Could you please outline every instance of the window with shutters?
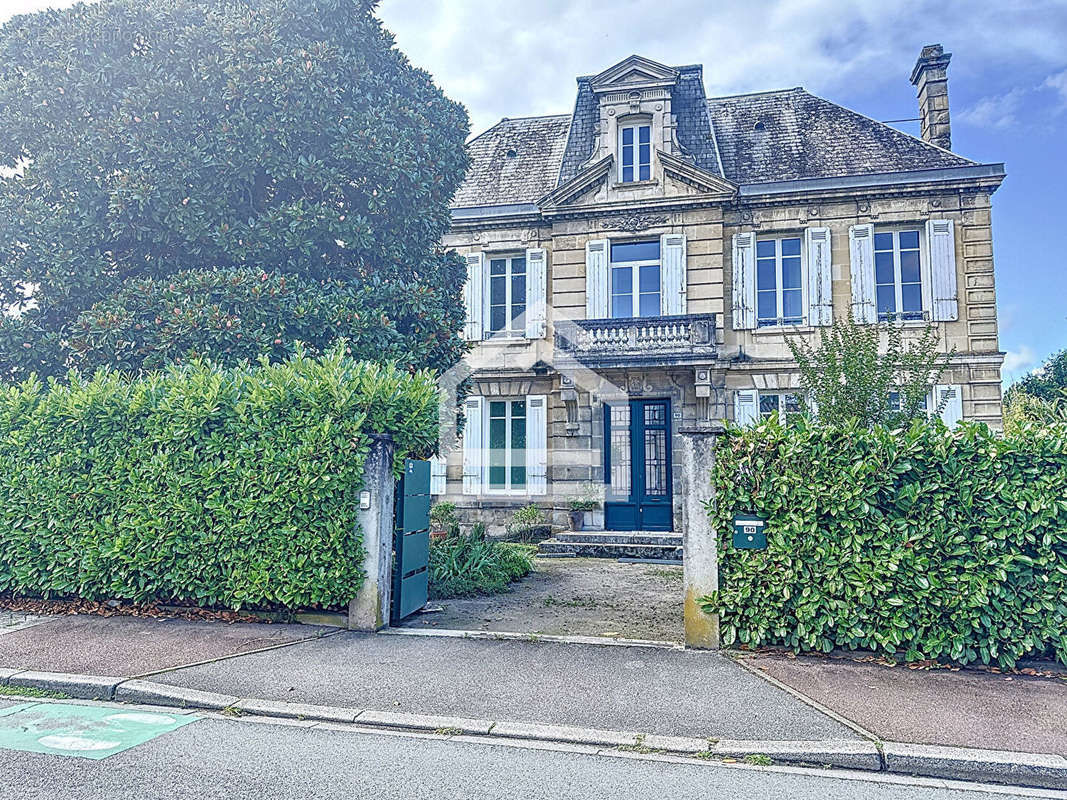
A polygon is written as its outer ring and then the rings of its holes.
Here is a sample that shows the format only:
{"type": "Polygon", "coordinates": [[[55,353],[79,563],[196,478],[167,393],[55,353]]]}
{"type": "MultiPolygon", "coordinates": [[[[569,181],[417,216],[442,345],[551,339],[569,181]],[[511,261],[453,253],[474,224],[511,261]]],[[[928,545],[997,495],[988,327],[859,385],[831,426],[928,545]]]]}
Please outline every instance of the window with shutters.
{"type": "Polygon", "coordinates": [[[921,241],[920,229],[887,230],[875,229],[873,246],[875,267],[876,307],[879,321],[924,320],[921,241]]]}
{"type": "Polygon", "coordinates": [[[651,179],[651,124],[647,123],[642,123],[623,125],[619,127],[619,180],[623,182],[646,181],[651,179]]]}
{"type": "Polygon", "coordinates": [[[610,314],[612,318],[655,317],[661,314],[660,240],[611,243],[610,281],[610,314]]]}
{"type": "Polygon", "coordinates": [[[488,489],[492,492],[522,492],[526,486],[527,412],[525,399],[501,399],[488,402],[487,428],[488,456],[488,489]]]}
{"type": "Polygon", "coordinates": [[[756,244],[756,273],[757,327],[789,325],[802,325],[804,321],[804,291],[802,245],[802,237],[760,238],[756,244]]]}
{"type": "MultiPolygon", "coordinates": [[[[904,395],[899,391],[890,391],[888,399],[888,406],[890,411],[897,412],[901,412],[904,407],[904,395]]],[[[918,407],[929,414],[931,409],[930,398],[930,393],[928,391],[921,399],[918,407]]]]}
{"type": "Polygon", "coordinates": [[[487,334],[523,337],[525,333],[524,315],[526,310],[527,294],[527,267],[525,255],[517,255],[509,257],[493,257],[489,261],[488,289],[489,287],[487,334]]]}
{"type": "Polygon", "coordinates": [[[767,419],[777,413],[781,421],[786,421],[790,416],[799,414],[802,410],[797,393],[771,392],[758,392],[759,414],[760,418],[767,419]]]}

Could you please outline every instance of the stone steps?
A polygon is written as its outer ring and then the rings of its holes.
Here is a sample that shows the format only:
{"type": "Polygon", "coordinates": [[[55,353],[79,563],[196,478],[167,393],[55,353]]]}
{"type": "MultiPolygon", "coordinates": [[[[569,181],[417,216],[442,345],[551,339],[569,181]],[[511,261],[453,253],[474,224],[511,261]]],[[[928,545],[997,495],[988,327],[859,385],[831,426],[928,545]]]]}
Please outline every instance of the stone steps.
{"type": "Polygon", "coordinates": [[[677,561],[682,558],[682,536],[667,532],[616,532],[582,531],[557,533],[554,537],[543,541],[538,546],[539,553],[546,556],[573,556],[602,558],[677,561]]]}

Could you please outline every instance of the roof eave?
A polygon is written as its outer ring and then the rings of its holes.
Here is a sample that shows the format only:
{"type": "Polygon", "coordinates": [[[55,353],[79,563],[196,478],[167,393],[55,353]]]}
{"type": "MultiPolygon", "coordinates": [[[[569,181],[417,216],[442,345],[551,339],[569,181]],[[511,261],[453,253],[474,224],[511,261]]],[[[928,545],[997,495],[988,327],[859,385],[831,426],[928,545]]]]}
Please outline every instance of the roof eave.
{"type": "Polygon", "coordinates": [[[966,166],[890,172],[848,176],[807,178],[740,185],[738,195],[743,198],[863,189],[885,189],[923,184],[960,183],[985,184],[994,192],[1006,176],[1003,162],[966,166]]]}

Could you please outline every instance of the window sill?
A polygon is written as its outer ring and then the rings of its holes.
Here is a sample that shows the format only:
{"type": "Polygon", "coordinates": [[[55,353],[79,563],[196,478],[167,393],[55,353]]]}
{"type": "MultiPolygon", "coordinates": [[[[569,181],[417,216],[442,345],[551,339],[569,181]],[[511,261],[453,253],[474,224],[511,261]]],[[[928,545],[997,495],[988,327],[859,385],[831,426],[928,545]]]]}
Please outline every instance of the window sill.
{"type": "Polygon", "coordinates": [[[815,332],[815,327],[807,325],[778,325],[760,327],[750,330],[755,336],[768,335],[766,336],[776,335],[783,336],[789,334],[799,334],[815,332]]]}
{"type": "Polygon", "coordinates": [[[621,181],[617,181],[612,184],[612,188],[616,190],[634,189],[643,188],[655,187],[659,185],[659,181],[656,179],[648,179],[650,180],[636,181],[631,181],[625,182],[621,181]]]}
{"type": "Polygon", "coordinates": [[[482,346],[499,347],[518,347],[526,345],[534,340],[523,337],[513,336],[492,336],[494,337],[482,339],[476,343],[482,346]]]}

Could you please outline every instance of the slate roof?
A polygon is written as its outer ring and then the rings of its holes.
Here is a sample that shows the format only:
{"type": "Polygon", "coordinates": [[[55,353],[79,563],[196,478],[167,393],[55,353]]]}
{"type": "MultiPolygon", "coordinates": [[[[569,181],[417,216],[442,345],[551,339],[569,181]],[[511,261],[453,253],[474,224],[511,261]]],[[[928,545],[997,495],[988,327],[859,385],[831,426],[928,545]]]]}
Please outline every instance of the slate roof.
{"type": "MultiPolygon", "coordinates": [[[[813,95],[800,88],[705,99],[698,67],[695,74],[680,82],[671,108],[679,118],[678,139],[691,163],[740,185],[806,178],[823,178],[974,165],[972,161],[935,147],[877,121],[813,95]]],[[[575,175],[591,153],[597,116],[594,96],[581,80],[574,114],[505,119],[468,143],[472,165],[452,204],[454,208],[532,203],[575,175]]]]}

